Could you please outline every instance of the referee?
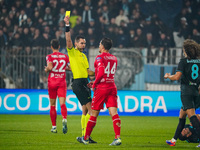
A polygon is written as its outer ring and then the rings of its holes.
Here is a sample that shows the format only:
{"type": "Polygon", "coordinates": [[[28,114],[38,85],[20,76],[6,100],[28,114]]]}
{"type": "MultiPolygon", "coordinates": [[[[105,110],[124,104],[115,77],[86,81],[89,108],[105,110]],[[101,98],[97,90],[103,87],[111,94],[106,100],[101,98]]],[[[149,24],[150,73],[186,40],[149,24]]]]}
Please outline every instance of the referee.
{"type": "MultiPolygon", "coordinates": [[[[65,34],[66,38],[67,48],[70,64],[70,65],[73,75],[72,89],[73,91],[76,95],[79,101],[82,106],[82,114],[81,121],[82,133],[82,137],[85,135],[86,127],[92,111],[91,110],[91,100],[92,102],[91,96],[91,92],[90,88],[87,87],[88,81],[88,75],[90,76],[94,76],[95,74],[94,72],[89,69],[89,64],[86,56],[83,52],[84,49],[86,45],[86,41],[84,37],[80,35],[78,35],[75,39],[75,47],[73,47],[73,44],[71,38],[69,21],[70,17],[68,16],[67,15],[64,19],[66,26],[66,30],[65,34]]],[[[81,137],[77,137],[77,141],[79,142],[83,141],[81,139],[81,137]]],[[[89,141],[91,143],[97,143],[90,138],[89,141]]]]}

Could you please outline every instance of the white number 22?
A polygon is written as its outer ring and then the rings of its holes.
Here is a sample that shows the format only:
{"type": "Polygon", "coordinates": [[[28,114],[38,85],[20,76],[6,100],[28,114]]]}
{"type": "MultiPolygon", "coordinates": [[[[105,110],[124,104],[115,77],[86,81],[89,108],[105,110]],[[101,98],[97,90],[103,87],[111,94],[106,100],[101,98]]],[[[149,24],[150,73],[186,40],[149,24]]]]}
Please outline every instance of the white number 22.
{"type": "Polygon", "coordinates": [[[105,69],[105,72],[107,75],[108,78],[110,74],[114,74],[116,70],[116,62],[114,63],[111,70],[110,71],[111,65],[110,67],[110,63],[109,61],[105,69]]]}
{"type": "Polygon", "coordinates": [[[59,60],[61,61],[55,60],[53,60],[53,63],[55,63],[55,65],[52,70],[52,71],[57,72],[65,72],[64,65],[65,67],[66,61],[64,60],[59,60]],[[59,63],[62,63],[62,65],[58,70],[57,67],[59,63]]]}

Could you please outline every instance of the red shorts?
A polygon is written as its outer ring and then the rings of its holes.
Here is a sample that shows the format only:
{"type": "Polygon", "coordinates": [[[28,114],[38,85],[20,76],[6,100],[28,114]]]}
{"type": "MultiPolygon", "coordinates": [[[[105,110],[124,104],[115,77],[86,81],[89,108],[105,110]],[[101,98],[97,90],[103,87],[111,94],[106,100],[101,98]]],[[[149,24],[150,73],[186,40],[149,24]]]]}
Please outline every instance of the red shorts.
{"type": "Polygon", "coordinates": [[[104,108],[104,103],[105,103],[107,108],[110,107],[117,107],[117,89],[115,88],[108,89],[106,88],[97,88],[94,92],[93,98],[92,100],[92,104],[91,106],[93,110],[100,110],[104,108]]]}
{"type": "Polygon", "coordinates": [[[56,96],[61,97],[62,97],[66,98],[67,86],[66,85],[60,86],[54,86],[48,85],[48,90],[49,98],[51,99],[55,99],[58,97],[56,96]]]}

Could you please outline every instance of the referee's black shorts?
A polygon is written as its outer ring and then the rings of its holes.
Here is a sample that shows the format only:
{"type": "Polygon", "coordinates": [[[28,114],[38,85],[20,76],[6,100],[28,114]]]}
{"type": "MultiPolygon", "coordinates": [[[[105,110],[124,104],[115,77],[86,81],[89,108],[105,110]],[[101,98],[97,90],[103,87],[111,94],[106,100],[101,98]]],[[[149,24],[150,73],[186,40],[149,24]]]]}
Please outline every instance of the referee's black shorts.
{"type": "Polygon", "coordinates": [[[76,95],[78,99],[81,104],[82,105],[88,104],[87,103],[92,101],[91,96],[91,89],[87,87],[88,82],[89,83],[87,78],[80,78],[78,79],[73,79],[72,85],[72,89],[75,94],[76,95]]]}

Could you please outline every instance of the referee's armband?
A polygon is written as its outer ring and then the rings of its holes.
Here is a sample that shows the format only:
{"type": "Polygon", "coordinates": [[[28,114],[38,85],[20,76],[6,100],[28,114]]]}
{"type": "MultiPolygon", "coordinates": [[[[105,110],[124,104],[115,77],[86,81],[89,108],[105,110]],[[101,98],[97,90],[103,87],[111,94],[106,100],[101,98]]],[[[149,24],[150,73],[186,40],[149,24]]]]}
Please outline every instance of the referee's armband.
{"type": "Polygon", "coordinates": [[[70,25],[66,25],[66,29],[65,32],[69,32],[70,30],[70,25]]]}

